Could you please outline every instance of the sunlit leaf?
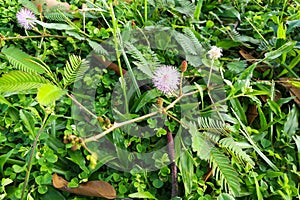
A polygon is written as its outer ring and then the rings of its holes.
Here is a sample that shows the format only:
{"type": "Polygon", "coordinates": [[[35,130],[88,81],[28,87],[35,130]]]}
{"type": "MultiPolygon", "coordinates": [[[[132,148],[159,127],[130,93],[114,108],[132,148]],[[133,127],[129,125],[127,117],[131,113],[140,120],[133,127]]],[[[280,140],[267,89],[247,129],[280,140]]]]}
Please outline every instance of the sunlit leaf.
{"type": "Polygon", "coordinates": [[[38,102],[42,105],[46,106],[50,104],[52,104],[67,92],[58,87],[54,85],[50,84],[46,84],[42,86],[38,89],[37,98],[38,102]]]}

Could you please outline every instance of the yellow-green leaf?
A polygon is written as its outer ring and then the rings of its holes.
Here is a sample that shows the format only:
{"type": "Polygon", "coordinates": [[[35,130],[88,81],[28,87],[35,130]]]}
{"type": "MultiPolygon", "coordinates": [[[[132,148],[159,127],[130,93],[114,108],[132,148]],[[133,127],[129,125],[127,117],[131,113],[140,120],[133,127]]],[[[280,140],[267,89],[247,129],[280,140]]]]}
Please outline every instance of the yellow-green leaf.
{"type": "Polygon", "coordinates": [[[37,97],[38,103],[44,106],[51,105],[49,104],[55,103],[55,101],[59,99],[59,98],[67,92],[64,90],[54,85],[50,84],[46,84],[42,86],[38,89],[37,97]]]}

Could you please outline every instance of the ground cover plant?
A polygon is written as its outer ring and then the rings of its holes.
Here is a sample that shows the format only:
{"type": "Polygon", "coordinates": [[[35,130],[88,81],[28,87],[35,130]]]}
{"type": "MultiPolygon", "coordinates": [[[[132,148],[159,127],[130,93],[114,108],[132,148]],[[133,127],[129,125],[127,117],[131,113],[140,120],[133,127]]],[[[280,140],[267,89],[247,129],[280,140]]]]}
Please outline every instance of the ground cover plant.
{"type": "Polygon", "coordinates": [[[249,1],[172,0],[78,1],[30,0],[12,1],[0,1],[0,40],[1,46],[0,63],[0,199],[183,199],[299,199],[300,151],[299,121],[300,89],[299,73],[300,69],[300,2],[287,0],[249,1]]]}

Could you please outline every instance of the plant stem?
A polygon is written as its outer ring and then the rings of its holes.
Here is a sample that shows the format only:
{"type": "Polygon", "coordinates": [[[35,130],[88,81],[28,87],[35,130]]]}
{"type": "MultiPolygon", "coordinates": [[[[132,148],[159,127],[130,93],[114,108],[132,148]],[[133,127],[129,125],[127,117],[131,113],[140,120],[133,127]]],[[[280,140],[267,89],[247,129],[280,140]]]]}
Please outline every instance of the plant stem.
{"type": "Polygon", "coordinates": [[[72,101],[80,107],[80,109],[84,110],[86,112],[92,116],[93,118],[98,119],[98,117],[85,107],[79,102],[78,101],[74,96],[75,95],[69,94],[67,94],[68,97],[72,99],[72,101]]]}
{"type": "Polygon", "coordinates": [[[145,21],[143,22],[147,22],[148,10],[147,5],[147,1],[149,0],[144,0],[144,15],[145,21]]]}
{"type": "Polygon", "coordinates": [[[1,40],[12,40],[23,39],[27,39],[42,38],[48,37],[63,38],[67,38],[72,36],[62,36],[58,35],[44,34],[46,35],[42,35],[28,36],[23,36],[7,37],[1,37],[1,40]]]}
{"type": "MultiPolygon", "coordinates": [[[[130,120],[119,123],[115,122],[112,127],[109,128],[103,132],[97,135],[95,135],[85,139],[84,140],[83,142],[85,143],[93,141],[97,141],[99,139],[103,137],[107,134],[111,132],[116,129],[129,124],[145,119],[161,113],[159,109],[158,111],[153,112],[130,120]]],[[[169,105],[165,108],[163,108],[163,112],[168,112],[166,111],[173,107],[174,107],[176,103],[182,99],[184,97],[192,95],[198,93],[198,90],[195,90],[195,91],[184,94],[183,94],[176,99],[169,105]]]]}
{"type": "Polygon", "coordinates": [[[97,135],[93,136],[90,137],[84,140],[85,143],[93,141],[97,141],[99,139],[103,137],[107,134],[111,132],[116,129],[129,124],[145,119],[153,116],[159,113],[159,111],[155,111],[155,112],[150,113],[137,118],[132,119],[124,122],[118,123],[115,122],[112,127],[109,128],[103,132],[97,135]]]}
{"type": "Polygon", "coordinates": [[[168,147],[169,153],[169,157],[171,161],[171,165],[172,181],[172,187],[171,198],[178,196],[178,191],[177,174],[177,167],[175,161],[175,151],[174,142],[172,134],[168,129],[169,128],[165,127],[167,131],[168,147]]]}
{"type": "Polygon", "coordinates": [[[37,142],[40,136],[44,129],[44,127],[48,118],[49,115],[46,111],[46,114],[44,118],[41,126],[35,138],[34,142],[32,146],[30,155],[27,167],[27,169],[25,177],[24,184],[22,189],[21,200],[23,200],[25,193],[26,188],[29,180],[30,172],[32,167],[32,163],[34,156],[35,151],[37,144],[37,142]]]}
{"type": "Polygon", "coordinates": [[[120,77],[121,85],[123,92],[125,103],[125,107],[126,113],[129,113],[129,109],[127,99],[126,86],[123,74],[121,62],[120,57],[119,45],[119,41],[121,41],[120,33],[119,32],[118,23],[115,16],[112,3],[110,3],[110,14],[112,19],[113,29],[113,36],[115,48],[117,61],[118,63],[120,73],[120,77]],[[119,40],[118,38],[119,36],[119,40]]]}

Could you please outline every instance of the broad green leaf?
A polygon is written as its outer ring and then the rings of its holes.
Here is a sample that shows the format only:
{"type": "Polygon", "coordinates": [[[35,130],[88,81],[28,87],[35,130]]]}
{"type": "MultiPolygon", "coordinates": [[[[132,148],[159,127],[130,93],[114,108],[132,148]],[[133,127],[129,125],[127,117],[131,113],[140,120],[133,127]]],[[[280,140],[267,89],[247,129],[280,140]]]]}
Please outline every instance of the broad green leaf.
{"type": "Polygon", "coordinates": [[[55,101],[59,99],[59,98],[65,94],[67,92],[58,87],[54,85],[50,84],[46,84],[42,86],[38,89],[37,97],[38,103],[44,106],[46,106],[55,103],[55,101]]]}
{"type": "Polygon", "coordinates": [[[286,37],[286,28],[283,23],[284,22],[281,22],[278,27],[277,32],[277,39],[284,39],[285,41],[286,37]]]}
{"type": "Polygon", "coordinates": [[[237,98],[233,99],[230,99],[230,104],[231,102],[232,107],[239,117],[244,124],[247,124],[247,118],[244,110],[241,104],[237,98]]]}
{"type": "Polygon", "coordinates": [[[7,153],[0,156],[0,174],[5,175],[3,173],[3,169],[4,165],[10,157],[12,154],[14,150],[13,148],[12,150],[11,150],[7,153]]]}
{"type": "MultiPolygon", "coordinates": [[[[293,58],[293,59],[289,64],[287,67],[288,68],[291,70],[296,66],[297,66],[300,61],[300,51],[298,50],[294,50],[299,53],[298,54],[296,57],[293,58]]],[[[285,69],[277,76],[279,77],[283,76],[283,75],[288,73],[289,71],[286,69],[285,69]]]]}
{"type": "Polygon", "coordinates": [[[255,175],[253,176],[255,181],[256,192],[257,200],[263,200],[263,198],[262,193],[261,193],[259,184],[255,175]]]}
{"type": "Polygon", "coordinates": [[[182,178],[185,190],[185,194],[187,195],[191,193],[192,191],[192,181],[194,174],[193,158],[191,154],[186,150],[187,151],[182,152],[179,160],[178,167],[182,176],[182,178]]]}
{"type": "Polygon", "coordinates": [[[267,122],[265,115],[265,114],[262,110],[260,106],[257,106],[258,112],[259,113],[260,125],[261,128],[264,129],[268,127],[267,122]]]}
{"type": "Polygon", "coordinates": [[[194,14],[194,18],[195,20],[199,20],[200,16],[203,3],[203,0],[199,0],[196,7],[194,14]]]}
{"type": "Polygon", "coordinates": [[[3,92],[17,92],[31,89],[35,89],[38,88],[44,84],[49,82],[49,81],[37,74],[33,74],[21,71],[12,71],[8,73],[3,75],[0,79],[0,93],[3,92]]]}
{"type": "Polygon", "coordinates": [[[290,83],[294,86],[298,88],[300,88],[300,81],[288,81],[288,83],[290,83]]]}
{"type": "Polygon", "coordinates": [[[75,28],[71,26],[66,24],[56,23],[47,23],[37,20],[35,20],[35,22],[45,28],[59,30],[74,30],[75,28]]]}
{"type": "Polygon", "coordinates": [[[273,51],[266,53],[265,56],[264,60],[273,60],[277,58],[283,54],[284,53],[286,53],[293,49],[294,47],[297,43],[296,41],[291,41],[289,42],[288,42],[283,45],[277,49],[273,51]]]}
{"type": "Polygon", "coordinates": [[[89,171],[89,170],[86,166],[86,162],[84,158],[80,152],[78,151],[69,151],[69,153],[68,153],[70,157],[68,159],[70,160],[79,166],[84,172],[88,173],[89,171]]]}
{"type": "Polygon", "coordinates": [[[199,133],[193,134],[192,135],[192,148],[194,152],[197,152],[197,156],[201,159],[206,160],[208,160],[210,155],[210,151],[214,146],[211,142],[203,137],[203,134],[198,132],[199,133]]]}
{"type": "Polygon", "coordinates": [[[12,107],[14,106],[9,102],[9,101],[5,99],[6,98],[1,95],[0,96],[0,104],[4,104],[9,106],[12,107]]]}
{"type": "Polygon", "coordinates": [[[14,181],[8,178],[2,178],[1,182],[1,186],[4,187],[12,183],[14,181]]]}
{"type": "Polygon", "coordinates": [[[32,136],[34,139],[35,131],[35,122],[34,118],[31,113],[27,111],[22,109],[21,111],[20,109],[20,117],[25,127],[29,132],[32,136]]]}
{"type": "Polygon", "coordinates": [[[257,64],[252,64],[252,65],[245,69],[240,75],[238,79],[239,80],[250,80],[252,78],[254,69],[256,68],[257,64]]]}
{"type": "Polygon", "coordinates": [[[150,90],[146,92],[141,96],[139,102],[138,100],[138,104],[135,110],[135,112],[137,112],[148,103],[152,101],[154,99],[160,96],[160,94],[157,90],[153,89],[154,90],[150,90]]]}
{"type": "Polygon", "coordinates": [[[129,194],[128,197],[133,198],[141,198],[152,199],[156,199],[150,192],[146,191],[142,192],[140,192],[129,194]]]}
{"type": "Polygon", "coordinates": [[[276,102],[269,99],[268,98],[267,103],[272,111],[273,112],[278,116],[280,116],[281,111],[280,107],[276,102]]]}
{"type": "Polygon", "coordinates": [[[299,111],[295,105],[294,105],[292,109],[288,114],[287,119],[284,124],[284,126],[283,130],[284,134],[285,134],[290,137],[295,134],[295,133],[299,128],[299,124],[298,120],[299,116],[299,111]]]}
{"type": "Polygon", "coordinates": [[[235,198],[231,195],[226,193],[222,193],[218,196],[217,200],[235,200],[235,198]]]}
{"type": "Polygon", "coordinates": [[[65,198],[58,190],[53,188],[54,187],[48,186],[48,192],[44,194],[39,196],[40,199],[43,200],[65,200],[65,198]]]}
{"type": "MultiPolygon", "coordinates": [[[[299,154],[300,152],[300,136],[296,135],[294,136],[293,137],[293,138],[295,142],[298,152],[299,154]]],[[[299,160],[299,162],[300,162],[300,161],[299,160]]]]}
{"type": "Polygon", "coordinates": [[[6,56],[8,60],[16,69],[21,70],[27,72],[32,72],[41,74],[45,72],[45,69],[40,65],[39,65],[32,61],[33,59],[33,57],[29,55],[17,48],[13,46],[10,46],[10,47],[2,49],[2,53],[6,56]]]}

